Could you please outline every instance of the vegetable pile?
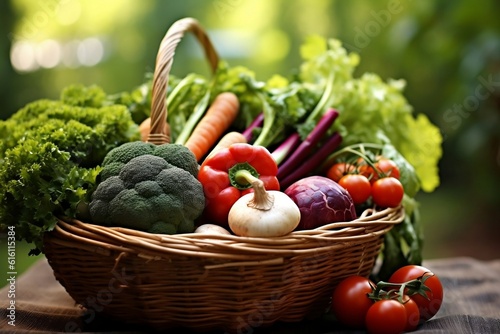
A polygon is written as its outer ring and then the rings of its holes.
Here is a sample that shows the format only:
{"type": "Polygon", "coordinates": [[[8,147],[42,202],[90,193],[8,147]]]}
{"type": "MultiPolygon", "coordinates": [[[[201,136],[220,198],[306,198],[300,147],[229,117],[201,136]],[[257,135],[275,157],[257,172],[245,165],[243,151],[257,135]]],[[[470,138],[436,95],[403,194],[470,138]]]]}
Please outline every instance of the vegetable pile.
{"type": "Polygon", "coordinates": [[[215,224],[239,235],[276,236],[333,222],[353,219],[368,207],[405,207],[405,220],[386,235],[382,256],[381,277],[386,277],[399,266],[421,263],[422,236],[415,196],[421,190],[431,192],[439,185],[437,165],[441,154],[441,137],[439,131],[423,114],[415,115],[403,94],[405,83],[401,80],[384,80],[372,73],[354,76],[360,56],[346,51],[338,40],[312,36],[305,41],[300,50],[303,60],[290,77],[275,75],[266,81],[258,80],[250,69],[221,61],[215,74],[210,79],[194,73],[181,78],[170,75],[167,95],[168,115],[166,121],[171,143],[156,148],[139,140],[146,140],[150,122],[151,76],[141,85],[130,92],[108,95],[96,87],[71,87],[64,91],[59,101],[42,100],[31,103],[5,121],[0,121],[0,228],[12,225],[18,226],[16,237],[32,242],[41,250],[43,233],[54,228],[57,215],[75,216],[97,224],[135,228],[156,233],[192,233],[198,226],[215,224]],[[265,222],[277,212],[275,205],[283,205],[295,214],[283,220],[279,231],[268,228],[265,222]],[[236,203],[244,200],[245,210],[261,210],[256,214],[244,214],[242,209],[233,209],[236,203]],[[258,232],[241,226],[256,223],[263,224],[258,232]],[[313,199],[307,202],[301,192],[313,199]]]}

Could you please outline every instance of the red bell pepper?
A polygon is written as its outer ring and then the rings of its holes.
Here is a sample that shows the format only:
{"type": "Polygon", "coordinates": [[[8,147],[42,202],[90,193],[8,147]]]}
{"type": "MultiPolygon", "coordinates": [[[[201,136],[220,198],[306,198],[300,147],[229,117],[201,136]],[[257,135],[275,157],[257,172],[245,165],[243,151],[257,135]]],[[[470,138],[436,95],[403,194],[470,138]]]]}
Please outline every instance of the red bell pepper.
{"type": "Polygon", "coordinates": [[[217,224],[224,227],[228,227],[228,215],[232,206],[240,197],[249,192],[253,191],[250,184],[243,176],[244,173],[238,173],[239,170],[249,171],[252,175],[261,179],[264,183],[266,190],[280,190],[279,182],[276,176],[278,171],[277,164],[269,151],[264,146],[255,146],[245,143],[237,143],[219,151],[215,154],[205,159],[200,168],[198,175],[198,179],[203,186],[206,202],[203,217],[212,223],[217,224]]]}

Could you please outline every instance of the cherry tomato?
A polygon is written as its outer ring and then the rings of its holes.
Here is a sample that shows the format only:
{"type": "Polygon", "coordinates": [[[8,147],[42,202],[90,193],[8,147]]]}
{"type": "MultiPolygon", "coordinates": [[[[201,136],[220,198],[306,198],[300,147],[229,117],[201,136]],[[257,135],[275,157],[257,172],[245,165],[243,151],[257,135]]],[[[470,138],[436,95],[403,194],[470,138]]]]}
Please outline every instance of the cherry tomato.
{"type": "Polygon", "coordinates": [[[417,327],[420,321],[420,312],[418,306],[415,301],[408,296],[409,295],[404,295],[403,298],[403,304],[406,310],[407,319],[406,326],[404,331],[409,332],[414,331],[417,327]]]}
{"type": "Polygon", "coordinates": [[[361,204],[365,202],[371,195],[371,185],[369,180],[365,176],[357,174],[349,174],[344,176],[338,181],[339,185],[346,189],[351,196],[353,200],[354,204],[361,204]]]}
{"type": "Polygon", "coordinates": [[[382,173],[386,176],[390,176],[394,177],[397,179],[401,178],[400,177],[400,171],[398,167],[394,161],[389,159],[383,158],[382,158],[375,163],[375,167],[382,173]]]}
{"type": "Polygon", "coordinates": [[[358,160],[357,166],[357,170],[358,174],[365,176],[371,183],[373,178],[378,178],[378,176],[373,167],[368,164],[363,160],[361,159],[362,160],[358,160]]]}
{"type": "Polygon", "coordinates": [[[372,292],[374,284],[367,278],[360,276],[350,276],[339,283],[333,293],[332,300],[332,306],[331,310],[339,322],[349,327],[361,329],[364,328],[365,317],[368,310],[373,304],[373,301],[367,295],[372,292]]]}
{"type": "Polygon", "coordinates": [[[376,302],[368,309],[365,320],[366,330],[372,334],[397,334],[401,333],[405,330],[407,322],[407,315],[405,306],[397,300],[389,299],[384,299],[376,302]]]}
{"type": "Polygon", "coordinates": [[[433,317],[437,313],[441,306],[443,299],[443,288],[439,278],[428,269],[424,267],[415,265],[408,265],[396,270],[389,279],[389,283],[403,283],[423,276],[428,278],[423,282],[430,290],[426,291],[427,298],[418,294],[410,295],[411,299],[415,301],[419,309],[420,315],[420,321],[423,322],[433,317]]]}
{"type": "Polygon", "coordinates": [[[343,162],[338,162],[340,163],[336,163],[329,168],[326,175],[329,178],[337,182],[345,175],[352,173],[355,171],[355,166],[349,163],[343,162]]]}
{"type": "Polygon", "coordinates": [[[404,190],[402,185],[400,181],[393,177],[385,177],[380,179],[379,179],[372,184],[371,189],[372,197],[375,204],[381,207],[397,207],[401,202],[403,198],[404,194],[404,190]]]}

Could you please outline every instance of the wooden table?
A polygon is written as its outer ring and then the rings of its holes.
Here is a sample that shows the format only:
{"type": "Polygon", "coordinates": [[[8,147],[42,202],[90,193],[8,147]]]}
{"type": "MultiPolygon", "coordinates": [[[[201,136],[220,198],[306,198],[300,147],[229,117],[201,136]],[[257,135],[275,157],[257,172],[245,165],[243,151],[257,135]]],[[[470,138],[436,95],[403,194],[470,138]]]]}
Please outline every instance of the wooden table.
{"type": "MultiPolygon", "coordinates": [[[[445,295],[443,305],[435,317],[419,327],[416,333],[500,333],[500,260],[488,261],[481,261],[471,258],[449,258],[424,261],[423,265],[432,270],[442,280],[445,295]]],[[[56,281],[46,260],[42,258],[16,280],[15,292],[15,326],[9,325],[9,302],[13,298],[7,298],[9,285],[0,290],[0,333],[47,332],[70,332],[79,331],[97,333],[121,332],[134,333],[148,332],[146,328],[111,322],[98,314],[84,316],[84,311],[69,296],[61,285],[56,281]]],[[[253,328],[246,333],[364,333],[360,331],[354,332],[341,327],[332,317],[324,317],[324,319],[290,324],[277,324],[265,329],[253,328]]]]}

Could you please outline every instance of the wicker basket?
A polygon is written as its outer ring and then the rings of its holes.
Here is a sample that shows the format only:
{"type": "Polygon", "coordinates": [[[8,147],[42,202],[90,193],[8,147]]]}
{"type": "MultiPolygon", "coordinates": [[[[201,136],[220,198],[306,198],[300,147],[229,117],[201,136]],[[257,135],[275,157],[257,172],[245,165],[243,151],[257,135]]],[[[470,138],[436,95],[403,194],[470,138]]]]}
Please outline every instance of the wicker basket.
{"type": "MultiPolygon", "coordinates": [[[[198,330],[223,329],[232,332],[246,332],[253,328],[269,325],[278,321],[291,322],[322,315],[329,306],[331,293],[339,281],[349,275],[369,275],[373,268],[387,232],[404,218],[403,207],[385,209],[381,211],[367,210],[355,221],[330,224],[314,230],[296,231],[284,237],[272,238],[255,238],[226,235],[194,234],[158,235],[122,228],[112,228],[95,225],[68,218],[59,218],[55,229],[44,236],[44,251],[57,279],[77,303],[112,318],[129,323],[139,323],[157,329],[183,327],[198,330]]],[[[166,115],[165,94],[174,51],[185,32],[192,32],[201,43],[213,70],[217,67],[218,57],[205,33],[196,20],[186,17],[171,26],[161,44],[157,60],[153,85],[152,122],[150,141],[160,145],[169,141],[168,129],[164,127],[166,115]]]]}

